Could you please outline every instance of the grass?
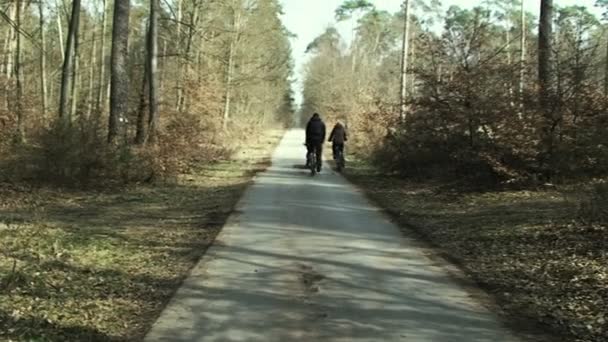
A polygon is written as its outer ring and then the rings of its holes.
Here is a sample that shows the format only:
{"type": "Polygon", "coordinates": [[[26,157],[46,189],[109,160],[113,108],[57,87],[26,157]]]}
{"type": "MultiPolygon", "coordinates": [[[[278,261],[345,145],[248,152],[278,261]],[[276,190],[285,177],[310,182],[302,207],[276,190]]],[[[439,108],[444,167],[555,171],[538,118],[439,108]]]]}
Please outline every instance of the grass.
{"type": "Polygon", "coordinates": [[[25,341],[120,341],[141,339],[191,268],[211,244],[255,173],[264,168],[281,132],[274,132],[251,143],[231,160],[197,167],[192,173],[181,176],[177,184],[128,188],[117,191],[89,192],[67,192],[61,189],[33,188],[0,183],[0,340],[25,341]]]}
{"type": "Polygon", "coordinates": [[[370,198],[384,208],[403,227],[406,234],[414,234],[436,248],[439,253],[462,268],[473,280],[495,297],[504,311],[520,320],[533,322],[567,341],[608,342],[608,265],[608,227],[600,224],[584,224],[579,219],[579,201],[575,195],[578,191],[572,188],[536,190],[470,191],[446,183],[415,180],[388,175],[361,161],[348,164],[347,175],[350,180],[364,189],[370,198]]]}

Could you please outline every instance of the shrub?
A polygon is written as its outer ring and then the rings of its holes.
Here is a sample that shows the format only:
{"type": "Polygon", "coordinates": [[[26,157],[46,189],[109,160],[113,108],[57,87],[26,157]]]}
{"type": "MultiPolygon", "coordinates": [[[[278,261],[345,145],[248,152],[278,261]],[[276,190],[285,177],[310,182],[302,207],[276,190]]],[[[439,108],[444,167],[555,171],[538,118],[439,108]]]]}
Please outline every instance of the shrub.
{"type": "Polygon", "coordinates": [[[172,115],[163,121],[155,142],[140,146],[131,144],[131,136],[117,144],[108,144],[106,140],[106,131],[95,120],[79,121],[69,127],[56,123],[49,128],[41,128],[31,136],[27,144],[11,145],[5,149],[0,164],[4,180],[47,183],[70,187],[103,186],[132,183],[175,180],[178,174],[188,172],[193,164],[204,161],[211,162],[228,157],[230,149],[223,147],[224,138],[220,129],[196,116],[188,114],[172,115]]]}

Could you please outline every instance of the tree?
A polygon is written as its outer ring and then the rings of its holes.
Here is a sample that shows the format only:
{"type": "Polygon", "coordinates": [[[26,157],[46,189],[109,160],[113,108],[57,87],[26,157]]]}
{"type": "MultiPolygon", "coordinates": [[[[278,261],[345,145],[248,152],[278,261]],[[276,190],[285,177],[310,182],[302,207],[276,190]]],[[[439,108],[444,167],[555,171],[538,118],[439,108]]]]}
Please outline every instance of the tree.
{"type": "MultiPolygon", "coordinates": [[[[144,73],[139,96],[139,105],[137,113],[136,133],[135,140],[135,144],[141,145],[146,142],[147,134],[146,109],[148,105],[149,87],[150,83],[149,78],[150,74],[149,69],[149,64],[146,59],[144,66],[144,73]]],[[[146,34],[146,39],[147,45],[149,44],[150,26],[149,28],[150,23],[148,21],[148,26],[146,34]]],[[[146,51],[147,55],[150,52],[146,51]]]]}
{"type": "Polygon", "coordinates": [[[155,141],[159,118],[158,108],[157,83],[157,74],[158,36],[158,0],[150,0],[150,12],[149,31],[147,49],[147,63],[149,99],[149,117],[147,137],[151,142],[155,141]]]}
{"type": "Polygon", "coordinates": [[[68,33],[67,44],[63,61],[62,76],[60,96],[59,115],[62,124],[68,126],[71,122],[71,110],[68,97],[74,81],[74,70],[77,40],[78,38],[78,28],[80,20],[80,12],[81,4],[80,0],[74,0],[72,4],[72,8],[68,33]]]}
{"type": "Polygon", "coordinates": [[[404,121],[406,117],[407,103],[407,74],[408,66],[409,44],[409,26],[410,0],[404,0],[403,6],[404,12],[404,25],[402,41],[401,62],[400,104],[400,118],[404,121]]]}
{"type": "Polygon", "coordinates": [[[228,53],[225,76],[225,95],[223,117],[223,127],[226,131],[230,120],[231,104],[233,93],[234,72],[235,64],[235,58],[238,46],[241,37],[242,15],[243,17],[240,0],[236,3],[234,1],[226,5],[231,13],[231,23],[228,53]]]}
{"type": "Polygon", "coordinates": [[[41,100],[41,108],[43,116],[47,115],[46,114],[47,108],[47,84],[46,51],[47,47],[46,43],[45,24],[44,7],[42,1],[38,2],[39,18],[40,42],[41,48],[39,52],[40,66],[40,78],[41,100]]]}
{"type": "Polygon", "coordinates": [[[398,35],[391,28],[392,15],[386,11],[372,10],[367,13],[360,19],[358,29],[357,29],[359,49],[364,53],[363,56],[368,59],[380,58],[383,53],[391,49],[398,39],[398,35]]]}
{"type": "Polygon", "coordinates": [[[14,69],[13,60],[16,47],[16,40],[18,31],[16,23],[17,11],[17,3],[15,2],[13,3],[9,3],[9,11],[8,20],[10,25],[7,36],[7,49],[6,76],[9,80],[13,77],[14,73],[14,69]]]}
{"type": "Polygon", "coordinates": [[[524,103],[523,96],[524,98],[525,72],[526,50],[526,33],[527,35],[526,23],[525,0],[521,0],[520,5],[520,56],[519,63],[520,61],[519,69],[520,67],[519,84],[519,91],[520,111],[520,115],[523,115],[524,103]]]}
{"type": "Polygon", "coordinates": [[[177,7],[175,20],[176,40],[177,44],[176,48],[176,52],[178,57],[177,74],[176,81],[177,79],[177,84],[176,88],[177,92],[176,101],[176,108],[179,113],[181,111],[181,107],[183,96],[183,82],[182,78],[183,70],[182,64],[185,59],[181,52],[182,48],[182,32],[183,10],[183,0],[176,0],[176,7],[177,7]]]}
{"type": "MultiPolygon", "coordinates": [[[[55,15],[59,41],[59,45],[61,50],[61,54],[62,58],[65,58],[65,48],[63,38],[64,40],[61,10],[62,8],[59,4],[58,0],[55,0],[55,7],[56,13],[55,15]]],[[[64,62],[62,59],[62,63],[64,62]]]]}
{"type": "Polygon", "coordinates": [[[108,142],[114,142],[117,136],[123,133],[128,110],[129,90],[130,83],[128,69],[128,46],[129,38],[130,0],[115,1],[114,10],[112,40],[111,65],[110,115],[109,118],[108,142]]]}
{"type": "MultiPolygon", "coordinates": [[[[516,20],[515,11],[514,7],[517,5],[517,1],[511,0],[487,0],[486,3],[489,7],[495,7],[494,15],[499,22],[504,25],[504,29],[505,38],[504,49],[506,53],[507,65],[511,66],[513,62],[512,35],[513,28],[516,20]]],[[[509,96],[513,97],[513,89],[514,83],[512,79],[507,79],[507,84],[509,96]]],[[[522,29],[522,39],[525,39],[524,32],[522,29]]],[[[515,101],[511,101],[511,105],[515,106],[515,101]]]]}
{"type": "MultiPolygon", "coordinates": [[[[608,97],[608,41],[607,39],[606,46],[606,51],[604,65],[604,95],[608,97]]],[[[608,0],[596,0],[596,6],[602,7],[604,10],[603,17],[605,21],[608,20],[608,0]]]]}
{"type": "MultiPolygon", "coordinates": [[[[75,119],[78,114],[77,112],[80,99],[81,78],[80,67],[81,60],[80,51],[80,41],[79,37],[80,25],[79,23],[75,28],[74,37],[75,35],[74,44],[74,56],[72,84],[71,85],[70,94],[71,102],[70,117],[72,120],[75,119]]],[[[87,31],[86,26],[84,31],[87,31]]]]}
{"type": "Polygon", "coordinates": [[[104,100],[103,94],[106,88],[105,86],[106,82],[105,69],[106,71],[106,38],[107,18],[107,14],[109,6],[109,0],[102,0],[102,16],[101,37],[99,57],[100,66],[99,71],[98,85],[97,89],[96,104],[96,111],[100,113],[104,100]]]}
{"type": "Polygon", "coordinates": [[[95,69],[97,62],[96,60],[97,56],[96,54],[97,50],[97,33],[95,29],[92,29],[91,36],[92,46],[90,50],[90,54],[88,63],[89,70],[88,74],[89,82],[88,80],[87,113],[87,117],[91,117],[93,113],[94,106],[95,82],[95,69]]]}
{"type": "Polygon", "coordinates": [[[23,76],[22,55],[22,13],[26,3],[21,0],[16,0],[15,6],[16,8],[16,36],[15,65],[16,93],[17,91],[16,102],[17,124],[17,131],[16,140],[21,143],[25,141],[25,111],[23,105],[23,83],[24,74],[23,76]]]}
{"type": "Polygon", "coordinates": [[[367,0],[345,0],[335,11],[335,16],[338,21],[341,21],[351,19],[353,15],[357,12],[362,12],[370,10],[374,8],[373,4],[367,0]]]}
{"type": "Polygon", "coordinates": [[[595,63],[594,58],[600,41],[594,38],[594,33],[599,27],[599,22],[596,17],[583,6],[569,6],[558,9],[556,24],[558,32],[555,47],[558,52],[556,56],[557,95],[566,100],[571,112],[576,119],[579,115],[582,107],[581,100],[584,95],[585,84],[589,78],[589,73],[595,63]]]}
{"type": "Polygon", "coordinates": [[[553,79],[553,63],[552,52],[553,30],[553,0],[541,0],[540,5],[541,7],[539,25],[538,66],[538,77],[540,89],[540,98],[546,107],[548,104],[548,100],[552,93],[553,79]]]}
{"type": "Polygon", "coordinates": [[[355,30],[355,25],[358,21],[357,13],[360,15],[366,12],[374,9],[374,5],[367,0],[345,0],[343,4],[338,7],[335,11],[335,16],[338,21],[343,21],[351,19],[355,16],[352,32],[353,32],[353,39],[351,43],[351,60],[352,72],[354,73],[356,69],[357,63],[356,39],[355,30]]]}

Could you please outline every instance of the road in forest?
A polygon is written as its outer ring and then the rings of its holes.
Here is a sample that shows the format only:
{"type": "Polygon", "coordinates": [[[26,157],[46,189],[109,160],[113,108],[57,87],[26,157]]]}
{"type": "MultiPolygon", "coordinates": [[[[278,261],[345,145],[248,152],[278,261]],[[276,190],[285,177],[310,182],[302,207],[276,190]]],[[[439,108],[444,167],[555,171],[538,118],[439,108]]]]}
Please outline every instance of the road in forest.
{"type": "Polygon", "coordinates": [[[273,156],[273,164],[267,171],[259,174],[242,199],[212,248],[194,269],[146,337],[146,341],[333,341],[489,342],[518,341],[498,321],[495,315],[485,309],[434,260],[429,259],[413,240],[407,238],[351,184],[326,166],[320,175],[312,177],[301,166],[305,158],[303,130],[293,130],[286,134],[273,156]]]}

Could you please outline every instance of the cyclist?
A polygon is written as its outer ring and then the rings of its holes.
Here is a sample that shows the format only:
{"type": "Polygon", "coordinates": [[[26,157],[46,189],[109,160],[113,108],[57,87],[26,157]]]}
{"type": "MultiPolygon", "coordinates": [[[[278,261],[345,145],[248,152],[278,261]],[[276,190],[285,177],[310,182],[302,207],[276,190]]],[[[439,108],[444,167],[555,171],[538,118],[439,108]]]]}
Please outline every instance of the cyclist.
{"type": "Polygon", "coordinates": [[[315,112],[307,124],[306,129],[306,144],[308,153],[316,152],[317,161],[316,162],[317,172],[321,172],[322,162],[322,154],[323,144],[325,140],[326,134],[326,127],[319,114],[315,112]]]}
{"type": "Polygon", "coordinates": [[[332,130],[329,138],[329,142],[332,142],[332,146],[333,156],[334,160],[336,160],[339,152],[341,152],[343,157],[344,149],[344,143],[348,140],[347,133],[345,126],[339,121],[337,121],[332,130]]]}

